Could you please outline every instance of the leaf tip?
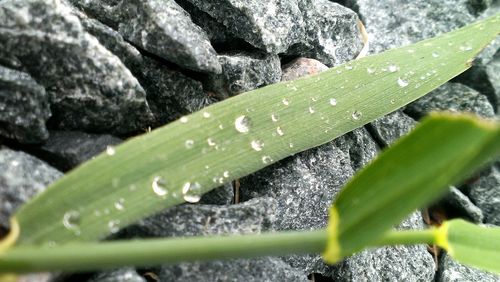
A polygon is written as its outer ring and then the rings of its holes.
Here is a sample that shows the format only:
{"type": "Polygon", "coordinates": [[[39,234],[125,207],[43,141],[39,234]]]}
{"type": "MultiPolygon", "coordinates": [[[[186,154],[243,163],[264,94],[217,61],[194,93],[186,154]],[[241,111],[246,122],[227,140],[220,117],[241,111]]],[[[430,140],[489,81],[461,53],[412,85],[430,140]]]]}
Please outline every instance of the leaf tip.
{"type": "Polygon", "coordinates": [[[12,217],[10,220],[10,230],[3,240],[0,240],[0,254],[4,253],[8,249],[15,244],[20,234],[20,229],[19,224],[16,218],[12,217]]]}

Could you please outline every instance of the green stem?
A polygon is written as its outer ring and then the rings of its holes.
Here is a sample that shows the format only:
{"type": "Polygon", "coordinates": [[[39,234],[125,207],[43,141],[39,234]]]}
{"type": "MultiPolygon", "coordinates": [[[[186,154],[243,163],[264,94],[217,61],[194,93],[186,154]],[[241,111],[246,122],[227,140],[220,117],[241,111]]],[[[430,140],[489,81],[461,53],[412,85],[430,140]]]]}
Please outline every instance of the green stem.
{"type": "Polygon", "coordinates": [[[128,265],[144,266],[192,261],[202,261],[218,259],[247,258],[262,256],[276,256],[297,253],[319,253],[325,249],[327,241],[327,230],[273,233],[266,233],[258,235],[249,235],[163,239],[153,239],[137,241],[123,241],[92,243],[79,243],[62,245],[51,248],[47,247],[22,246],[13,248],[0,257],[0,273],[21,273],[43,271],[83,271],[117,267],[128,265]]]}
{"type": "MultiPolygon", "coordinates": [[[[104,242],[98,243],[81,243],[69,244],[53,247],[20,246],[12,248],[4,254],[0,254],[0,273],[20,273],[44,271],[84,271],[125,266],[125,265],[146,266],[183,262],[222,259],[247,258],[262,256],[275,256],[306,253],[319,253],[325,250],[328,239],[326,230],[272,233],[210,237],[197,237],[104,242]]],[[[387,233],[380,239],[370,246],[377,247],[388,245],[413,244],[433,244],[435,240],[435,229],[416,231],[392,231],[387,233]]]]}
{"type": "Polygon", "coordinates": [[[430,245],[435,244],[436,232],[435,227],[430,229],[422,230],[415,230],[393,231],[387,232],[384,236],[375,242],[370,245],[373,247],[378,247],[390,245],[401,245],[424,244],[428,244],[430,245]]]}

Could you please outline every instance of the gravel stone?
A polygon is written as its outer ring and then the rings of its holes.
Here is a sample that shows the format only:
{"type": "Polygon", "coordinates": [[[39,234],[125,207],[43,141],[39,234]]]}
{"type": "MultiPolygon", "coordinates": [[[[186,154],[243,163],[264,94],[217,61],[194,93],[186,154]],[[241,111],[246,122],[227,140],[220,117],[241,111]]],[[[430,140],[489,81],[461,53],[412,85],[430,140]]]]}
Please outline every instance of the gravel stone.
{"type": "Polygon", "coordinates": [[[416,126],[417,122],[402,111],[399,110],[394,112],[380,118],[368,124],[368,128],[375,138],[381,145],[385,147],[389,146],[405,135],[409,133],[416,126]]]}
{"type": "Polygon", "coordinates": [[[0,60],[9,67],[26,71],[49,93],[53,117],[49,120],[53,127],[57,128],[87,130],[95,132],[110,131],[117,134],[122,134],[144,128],[152,121],[152,115],[147,104],[144,91],[137,81],[119,59],[103,47],[96,38],[85,32],[78,19],[72,15],[70,9],[57,0],[27,0],[23,1],[5,0],[0,3],[0,60]]]}
{"type": "Polygon", "coordinates": [[[463,265],[453,260],[448,254],[444,253],[441,258],[436,279],[437,282],[460,282],[464,281],[477,282],[496,282],[500,281],[500,276],[463,265]]]}
{"type": "Polygon", "coordinates": [[[223,0],[210,1],[196,0],[187,0],[203,11],[207,13],[228,28],[230,32],[256,47],[273,54],[286,53],[290,55],[298,55],[317,59],[330,66],[342,63],[351,59],[361,50],[362,46],[360,35],[357,25],[357,15],[352,11],[338,4],[325,0],[294,0],[290,1],[278,0],[265,1],[223,0]]]}
{"type": "Polygon", "coordinates": [[[484,223],[500,225],[500,165],[498,162],[481,172],[476,180],[466,185],[467,193],[474,204],[481,209],[484,215],[484,223]]]}
{"type": "Polygon", "coordinates": [[[7,68],[0,66],[0,135],[9,138],[14,139],[22,143],[38,143],[48,138],[48,131],[45,124],[51,115],[49,104],[49,98],[44,88],[37,83],[31,76],[26,73],[7,68]]]}
{"type": "Polygon", "coordinates": [[[123,38],[121,34],[96,20],[88,18],[88,17],[74,8],[73,13],[78,16],[84,27],[88,32],[96,37],[101,43],[118,57],[130,70],[139,81],[146,91],[148,102],[156,120],[155,126],[162,125],[177,119],[183,115],[197,111],[217,101],[215,98],[205,94],[203,90],[201,82],[196,81],[184,75],[174,66],[164,64],[154,59],[143,54],[123,38]]]}
{"type": "Polygon", "coordinates": [[[115,1],[97,0],[82,1],[70,0],[74,5],[82,9],[89,15],[108,25],[119,32],[124,38],[142,49],[181,66],[197,71],[219,73],[221,72],[221,67],[217,60],[216,53],[209,41],[208,37],[203,30],[192,22],[189,14],[185,11],[173,0],[119,0],[115,1]]]}
{"type": "Polygon", "coordinates": [[[146,282],[147,280],[136,272],[136,270],[132,268],[123,268],[121,269],[113,270],[111,271],[101,272],[87,282],[146,282]]]}
{"type": "Polygon", "coordinates": [[[439,110],[444,110],[462,112],[469,112],[487,118],[491,118],[495,116],[493,108],[485,96],[466,86],[458,83],[446,83],[425,96],[408,105],[405,110],[405,113],[414,118],[419,119],[428,114],[429,112],[439,110]]]}
{"type": "Polygon", "coordinates": [[[9,227],[9,218],[16,210],[20,206],[31,198],[44,190],[50,184],[62,176],[62,173],[40,160],[25,153],[4,148],[0,150],[0,227],[9,227]]]}
{"type": "Polygon", "coordinates": [[[312,75],[317,74],[324,71],[328,69],[328,67],[319,61],[314,59],[304,58],[298,58],[283,66],[282,70],[282,74],[281,81],[288,81],[292,80],[308,75],[312,75]]]}
{"type": "Polygon", "coordinates": [[[222,66],[222,74],[218,75],[210,75],[207,82],[208,88],[216,93],[216,95],[225,98],[232,96],[267,85],[279,82],[281,77],[281,66],[279,57],[276,55],[270,55],[243,53],[230,53],[217,56],[222,66]]]}
{"type": "Polygon", "coordinates": [[[90,134],[81,132],[69,131],[50,131],[50,138],[35,152],[43,159],[44,159],[52,165],[62,171],[67,171],[92,158],[102,152],[106,150],[107,147],[117,145],[122,142],[122,140],[111,135],[105,134],[90,134]]]}
{"type": "Polygon", "coordinates": [[[455,213],[458,213],[459,217],[464,217],[469,219],[476,223],[483,223],[484,217],[482,210],[475,205],[469,198],[458,189],[452,186],[449,192],[440,202],[440,206],[446,207],[445,210],[451,210],[455,213]]]}
{"type": "MultiPolygon", "coordinates": [[[[366,250],[352,256],[337,265],[334,275],[331,277],[336,281],[433,281],[436,267],[433,257],[426,249],[425,245],[417,245],[413,246],[400,246],[388,247],[366,250]]],[[[403,221],[396,229],[405,230],[409,229],[414,230],[423,229],[424,225],[419,212],[414,212],[411,216],[403,221]]]]}

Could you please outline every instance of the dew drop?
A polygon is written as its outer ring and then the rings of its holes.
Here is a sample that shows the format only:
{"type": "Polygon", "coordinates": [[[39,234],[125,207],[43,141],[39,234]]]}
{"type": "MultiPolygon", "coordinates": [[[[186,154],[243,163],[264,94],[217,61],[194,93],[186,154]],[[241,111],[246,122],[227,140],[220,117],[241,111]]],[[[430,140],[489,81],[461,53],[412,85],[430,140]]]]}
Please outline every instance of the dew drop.
{"type": "Polygon", "coordinates": [[[121,211],[125,209],[124,202],[126,201],[122,198],[121,198],[116,202],[115,201],[114,206],[117,210],[121,211]]]}
{"type": "Polygon", "coordinates": [[[403,78],[398,78],[397,82],[399,86],[403,88],[404,87],[408,86],[409,82],[405,80],[401,79],[403,78]]]}
{"type": "Polygon", "coordinates": [[[345,69],[348,70],[352,70],[353,68],[353,66],[349,65],[345,65],[345,69]]]}
{"type": "Polygon", "coordinates": [[[375,71],[375,69],[369,67],[366,69],[368,74],[373,74],[375,71]]]}
{"type": "Polygon", "coordinates": [[[314,107],[310,106],[308,109],[309,113],[313,114],[314,112],[315,114],[315,110],[314,107]]]}
{"type": "Polygon", "coordinates": [[[191,139],[189,139],[185,141],[185,146],[188,150],[189,149],[193,148],[194,144],[194,141],[191,139]]]}
{"type": "Polygon", "coordinates": [[[413,49],[408,49],[407,53],[408,52],[409,53],[413,53],[416,51],[413,49]]]}
{"type": "Polygon", "coordinates": [[[120,224],[120,220],[110,220],[108,223],[108,231],[109,229],[110,233],[114,233],[118,232],[120,228],[119,225],[120,224]]]}
{"type": "Polygon", "coordinates": [[[391,101],[390,99],[390,103],[394,105],[396,102],[393,98],[391,101]]]}
{"type": "Polygon", "coordinates": [[[253,140],[252,142],[251,140],[251,145],[252,149],[254,149],[256,151],[261,151],[264,145],[264,143],[262,141],[258,140],[253,140]]]}
{"type": "Polygon", "coordinates": [[[362,113],[358,111],[353,111],[351,115],[354,120],[359,120],[359,119],[362,115],[362,113]]]}
{"type": "Polygon", "coordinates": [[[113,146],[109,146],[109,144],[106,148],[106,154],[110,156],[113,156],[115,154],[115,150],[113,146]]]}
{"type": "Polygon", "coordinates": [[[223,130],[221,129],[225,129],[224,128],[223,124],[219,124],[218,128],[219,126],[219,129],[223,130]]]}
{"type": "Polygon", "coordinates": [[[272,162],[272,158],[269,156],[262,156],[261,161],[262,159],[263,164],[268,164],[272,162]]]}
{"type": "Polygon", "coordinates": [[[168,191],[166,188],[166,182],[162,177],[158,176],[157,176],[153,178],[152,186],[153,192],[157,195],[162,197],[167,195],[168,191]]]}
{"type": "Polygon", "coordinates": [[[281,136],[285,135],[284,134],[284,132],[281,127],[278,126],[276,129],[277,134],[281,136]]]}
{"type": "Polygon", "coordinates": [[[208,145],[211,146],[215,146],[216,145],[215,141],[211,138],[208,138],[207,141],[208,145]]]}
{"type": "Polygon", "coordinates": [[[180,118],[180,122],[183,123],[187,123],[188,122],[188,118],[185,116],[184,116],[180,118]]]}
{"type": "Polygon", "coordinates": [[[289,148],[293,148],[294,146],[294,144],[293,143],[289,143],[289,148]]]}
{"type": "Polygon", "coordinates": [[[336,106],[337,104],[337,100],[334,98],[330,98],[329,103],[331,106],[336,106]]]}
{"type": "Polygon", "coordinates": [[[316,102],[318,100],[317,97],[311,97],[311,101],[316,102]]]}
{"type": "Polygon", "coordinates": [[[287,86],[286,87],[292,90],[293,91],[297,91],[298,90],[297,87],[296,88],[293,84],[289,83],[285,85],[287,86]]]}
{"type": "Polygon", "coordinates": [[[472,47],[468,45],[463,45],[465,46],[461,46],[459,47],[460,51],[471,51],[472,49],[472,47]]]}
{"type": "Polygon", "coordinates": [[[426,78],[426,77],[422,75],[423,76],[420,76],[421,81],[422,80],[425,80],[426,78]]]}
{"type": "Polygon", "coordinates": [[[202,114],[204,118],[210,118],[211,116],[212,115],[208,112],[203,112],[203,114],[202,114]]]}
{"type": "Polygon", "coordinates": [[[248,117],[244,115],[240,116],[235,119],[235,127],[238,132],[243,133],[248,133],[250,129],[251,125],[251,119],[248,117]]]}
{"type": "Polygon", "coordinates": [[[279,120],[278,115],[273,113],[271,116],[271,120],[274,122],[277,122],[279,120]]]}
{"type": "Polygon", "coordinates": [[[223,174],[224,177],[227,178],[229,177],[229,171],[224,171],[223,174]]]}
{"type": "Polygon", "coordinates": [[[192,183],[188,182],[187,182],[183,185],[182,189],[183,197],[186,202],[193,203],[199,202],[201,198],[201,185],[197,182],[192,183]]]}
{"type": "Polygon", "coordinates": [[[282,102],[283,104],[283,105],[287,106],[291,103],[290,102],[287,98],[283,98],[282,102]]]}
{"type": "Polygon", "coordinates": [[[432,52],[432,57],[437,58],[440,56],[437,52],[432,52]]]}
{"type": "Polygon", "coordinates": [[[79,229],[80,220],[81,220],[80,214],[78,211],[74,210],[69,210],[71,211],[67,211],[63,216],[63,224],[66,229],[76,231],[79,229]]]}
{"type": "Polygon", "coordinates": [[[399,70],[398,66],[394,65],[389,65],[388,67],[388,71],[392,73],[397,71],[399,70]]]}

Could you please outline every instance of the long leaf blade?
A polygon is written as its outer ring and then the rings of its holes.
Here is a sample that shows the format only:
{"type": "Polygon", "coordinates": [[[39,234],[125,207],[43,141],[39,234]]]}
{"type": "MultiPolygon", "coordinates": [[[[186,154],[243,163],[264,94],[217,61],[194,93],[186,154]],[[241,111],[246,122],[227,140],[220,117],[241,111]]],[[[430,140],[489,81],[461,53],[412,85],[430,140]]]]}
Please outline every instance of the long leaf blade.
{"type": "Polygon", "coordinates": [[[445,222],[439,229],[440,240],[438,242],[441,247],[447,250],[450,256],[459,262],[488,271],[500,274],[500,227],[488,227],[480,226],[458,219],[445,222]]]}
{"type": "MultiPolygon", "coordinates": [[[[199,190],[196,194],[206,192],[223,183],[246,175],[290,155],[324,143],[394,110],[422,96],[467,69],[471,59],[499,33],[498,16],[442,36],[407,47],[393,50],[343,65],[316,76],[266,87],[231,98],[118,146],[111,154],[103,154],[61,178],[42,194],[19,210],[16,216],[22,229],[18,244],[39,244],[49,242],[87,241],[100,239],[131,223],[165,208],[184,202],[183,190],[199,190]]],[[[187,200],[196,200],[195,195],[187,200]]]]}
{"type": "Polygon", "coordinates": [[[332,235],[330,246],[325,254],[327,261],[335,262],[344,257],[360,250],[376,240],[414,210],[432,202],[448,189],[448,185],[456,183],[464,179],[487,161],[500,155],[500,126],[498,122],[481,120],[472,116],[441,113],[435,113],[425,120],[413,131],[379,156],[376,160],[357,175],[353,179],[339,194],[332,208],[329,230],[332,235]]]}

